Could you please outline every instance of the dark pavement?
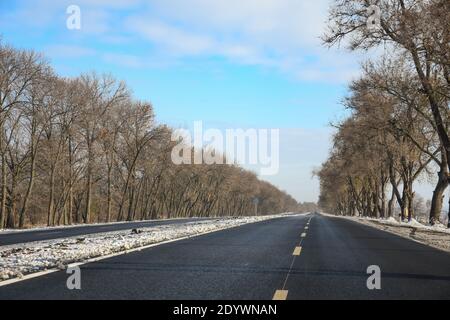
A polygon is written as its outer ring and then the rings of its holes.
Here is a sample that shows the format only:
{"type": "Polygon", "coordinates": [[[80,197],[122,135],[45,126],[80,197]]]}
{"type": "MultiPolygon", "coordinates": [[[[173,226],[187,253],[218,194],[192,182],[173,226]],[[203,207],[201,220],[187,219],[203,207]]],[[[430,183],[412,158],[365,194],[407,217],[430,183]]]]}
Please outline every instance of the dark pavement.
{"type": "Polygon", "coordinates": [[[211,300],[219,299],[232,300],[271,300],[277,290],[287,290],[287,300],[308,299],[450,299],[450,254],[355,222],[318,215],[310,215],[299,217],[289,217],[261,222],[163,245],[81,266],[81,291],[71,291],[66,288],[67,273],[59,272],[6,286],[0,287],[0,299],[170,299],[211,300]],[[381,269],[381,290],[369,291],[365,283],[369,276],[366,271],[369,265],[378,265],[381,269]],[[300,256],[294,257],[293,252],[300,243],[302,247],[300,256]],[[309,229],[304,229],[311,218],[309,229]],[[306,232],[306,237],[302,239],[301,234],[306,232]]]}
{"type": "Polygon", "coordinates": [[[129,222],[105,224],[68,227],[58,228],[59,227],[31,231],[4,233],[0,233],[0,246],[10,245],[23,243],[72,237],[92,234],[125,230],[130,230],[138,228],[145,228],[157,226],[184,223],[204,220],[208,220],[210,218],[190,218],[186,219],[164,220],[129,222]]]}

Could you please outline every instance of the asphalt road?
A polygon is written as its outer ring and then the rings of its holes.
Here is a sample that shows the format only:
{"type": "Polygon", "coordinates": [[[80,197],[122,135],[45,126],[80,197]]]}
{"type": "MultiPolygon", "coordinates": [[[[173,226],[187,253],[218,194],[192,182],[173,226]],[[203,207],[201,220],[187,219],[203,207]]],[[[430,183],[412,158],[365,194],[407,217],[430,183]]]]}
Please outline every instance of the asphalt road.
{"type": "Polygon", "coordinates": [[[10,245],[23,243],[64,238],[73,237],[91,234],[134,229],[138,228],[142,228],[183,223],[195,221],[208,220],[208,218],[191,218],[187,219],[161,220],[118,223],[80,226],[61,228],[53,228],[30,231],[4,233],[0,233],[0,246],[10,245]]]}
{"type": "Polygon", "coordinates": [[[59,272],[6,286],[0,287],[0,299],[181,299],[270,300],[276,295],[289,300],[306,299],[450,299],[450,254],[426,246],[355,222],[317,215],[299,217],[289,217],[257,223],[176,242],[81,266],[81,291],[71,291],[66,288],[67,273],[59,272]],[[381,270],[381,290],[368,290],[366,283],[368,278],[367,267],[377,264],[381,270]],[[302,251],[297,250],[298,257],[292,254],[299,245],[302,251]]]}

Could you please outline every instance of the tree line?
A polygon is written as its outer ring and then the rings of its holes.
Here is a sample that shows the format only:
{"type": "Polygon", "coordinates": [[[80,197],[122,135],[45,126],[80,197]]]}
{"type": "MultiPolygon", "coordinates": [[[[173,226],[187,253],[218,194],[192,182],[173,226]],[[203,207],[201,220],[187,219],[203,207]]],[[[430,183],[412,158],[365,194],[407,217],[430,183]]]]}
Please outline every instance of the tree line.
{"type": "Polygon", "coordinates": [[[317,173],[321,183],[320,206],[325,210],[341,215],[363,215],[373,217],[393,217],[396,204],[400,208],[402,220],[415,218],[415,197],[414,182],[427,180],[436,182],[432,198],[429,218],[431,225],[437,223],[442,212],[445,193],[450,181],[450,140],[449,136],[450,118],[450,2],[446,0],[382,0],[378,1],[356,0],[338,0],[332,5],[329,17],[329,28],[323,38],[326,45],[331,46],[343,43],[351,50],[365,50],[382,47],[383,52],[380,57],[369,60],[362,64],[361,76],[349,85],[349,93],[343,102],[349,116],[335,125],[336,131],[330,156],[317,173]],[[367,8],[374,4],[379,7],[381,15],[377,25],[369,27],[366,22],[371,12],[367,8]]]}
{"type": "Polygon", "coordinates": [[[270,214],[301,210],[301,206],[290,196],[269,183],[259,180],[255,174],[235,165],[174,165],[171,160],[171,151],[177,142],[172,141],[172,128],[156,123],[152,105],[148,102],[135,100],[125,82],[116,80],[112,75],[84,74],[74,78],[64,78],[57,75],[43,55],[27,50],[18,50],[0,41],[0,160],[1,164],[0,193],[0,228],[22,228],[35,225],[55,226],[64,224],[137,220],[159,218],[237,216],[260,214],[270,214]],[[255,212],[255,198],[260,202],[255,212]]]}

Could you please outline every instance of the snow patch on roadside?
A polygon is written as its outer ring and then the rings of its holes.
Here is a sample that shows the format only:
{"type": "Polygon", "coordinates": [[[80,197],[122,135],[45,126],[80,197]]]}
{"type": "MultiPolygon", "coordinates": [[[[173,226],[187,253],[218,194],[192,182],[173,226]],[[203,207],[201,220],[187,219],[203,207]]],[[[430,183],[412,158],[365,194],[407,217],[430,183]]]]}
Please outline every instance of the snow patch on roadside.
{"type": "Polygon", "coordinates": [[[166,241],[199,235],[218,230],[236,227],[241,225],[294,215],[292,214],[282,214],[280,215],[233,218],[222,218],[213,220],[184,223],[146,228],[140,229],[138,233],[133,233],[129,230],[112,232],[45,241],[0,247],[0,281],[21,277],[27,274],[55,268],[64,269],[70,264],[108,255],[142,247],[166,241]]]}
{"type": "Polygon", "coordinates": [[[413,219],[409,222],[400,222],[395,219],[396,218],[391,217],[387,219],[382,219],[364,218],[360,217],[356,219],[358,219],[366,220],[375,222],[380,224],[399,227],[403,227],[416,228],[417,230],[424,231],[439,232],[443,233],[450,234],[450,229],[446,228],[443,224],[439,223],[433,226],[431,226],[425,225],[419,222],[415,219],[413,219]]]}
{"type": "Polygon", "coordinates": [[[399,222],[395,219],[396,218],[390,217],[386,220],[387,223],[391,223],[396,224],[399,222]]]}

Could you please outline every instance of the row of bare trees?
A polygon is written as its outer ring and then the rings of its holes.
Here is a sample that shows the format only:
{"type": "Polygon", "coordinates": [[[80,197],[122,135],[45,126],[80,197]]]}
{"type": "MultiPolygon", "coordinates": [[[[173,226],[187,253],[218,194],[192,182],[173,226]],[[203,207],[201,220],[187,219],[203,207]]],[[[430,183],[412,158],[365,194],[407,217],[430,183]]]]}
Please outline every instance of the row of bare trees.
{"type": "Polygon", "coordinates": [[[320,205],[326,210],[343,215],[366,215],[376,217],[389,217],[393,215],[395,205],[400,206],[402,219],[414,218],[414,183],[420,179],[428,179],[436,182],[430,210],[430,223],[435,224],[441,215],[445,193],[450,181],[450,141],[449,137],[450,119],[450,4],[449,0],[381,0],[377,1],[361,0],[340,0],[335,2],[330,11],[329,30],[324,37],[325,43],[331,46],[342,41],[346,43],[351,50],[366,49],[383,46],[384,52],[381,57],[363,64],[361,77],[350,84],[349,96],[343,102],[351,115],[336,126],[337,130],[334,139],[334,145],[329,158],[317,173],[321,182],[320,205]],[[380,8],[381,16],[378,26],[369,28],[367,24],[368,8],[374,4],[380,8]]]}
{"type": "Polygon", "coordinates": [[[258,215],[298,210],[298,204],[293,198],[270,184],[259,180],[256,175],[237,166],[209,165],[177,166],[172,163],[170,155],[174,144],[171,140],[172,132],[170,128],[155,123],[152,105],[148,103],[134,100],[126,84],[106,75],[86,74],[74,79],[67,79],[57,76],[43,56],[30,51],[17,50],[0,42],[0,153],[1,171],[0,228],[21,228],[29,226],[46,224],[50,226],[64,224],[198,216],[233,216],[255,214],[254,199],[259,198],[258,215]]]}

